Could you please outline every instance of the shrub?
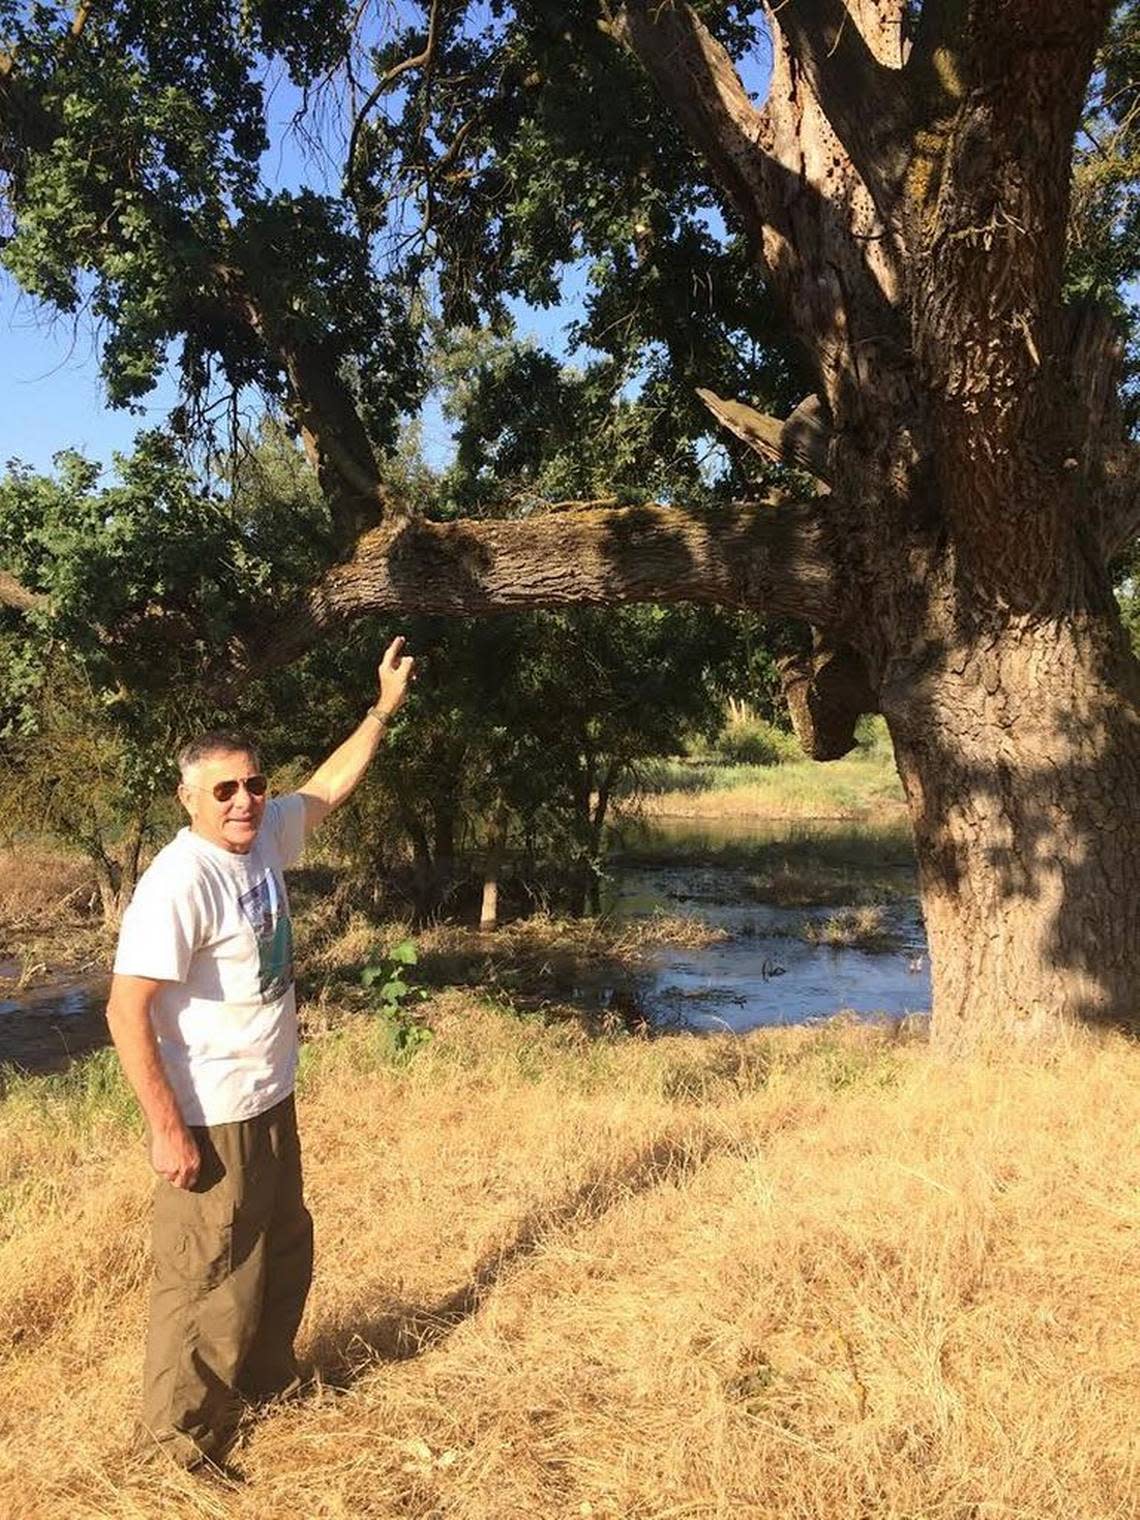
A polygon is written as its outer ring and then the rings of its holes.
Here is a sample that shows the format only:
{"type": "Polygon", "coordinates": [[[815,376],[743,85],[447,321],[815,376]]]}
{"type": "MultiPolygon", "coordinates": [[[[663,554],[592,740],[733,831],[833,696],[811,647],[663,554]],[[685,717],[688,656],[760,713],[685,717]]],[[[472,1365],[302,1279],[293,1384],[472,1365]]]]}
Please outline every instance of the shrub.
{"type": "Polygon", "coordinates": [[[856,729],[856,740],[859,754],[868,759],[893,762],[893,746],[885,719],[879,714],[865,714],[859,719],[856,729]]]}
{"type": "Polygon", "coordinates": [[[716,751],[724,760],[740,764],[765,765],[776,765],[803,758],[803,754],[796,737],[761,718],[747,717],[730,721],[717,740],[716,751]]]}

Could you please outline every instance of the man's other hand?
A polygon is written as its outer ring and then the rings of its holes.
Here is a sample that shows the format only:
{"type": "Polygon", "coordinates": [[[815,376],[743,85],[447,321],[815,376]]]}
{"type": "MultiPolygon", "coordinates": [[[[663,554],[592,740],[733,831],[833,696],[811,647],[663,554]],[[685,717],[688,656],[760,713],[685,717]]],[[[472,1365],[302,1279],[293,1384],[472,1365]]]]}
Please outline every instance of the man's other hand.
{"type": "Polygon", "coordinates": [[[414,677],[414,658],[402,654],[405,642],[403,636],[397,636],[387,648],[378,668],[380,694],[376,705],[387,716],[393,715],[402,704],[406,696],[408,684],[414,677]]]}
{"type": "Polygon", "coordinates": [[[178,1188],[189,1189],[197,1179],[200,1167],[200,1155],[195,1139],[187,1128],[183,1127],[179,1130],[154,1134],[151,1145],[151,1164],[157,1173],[178,1188]]]}

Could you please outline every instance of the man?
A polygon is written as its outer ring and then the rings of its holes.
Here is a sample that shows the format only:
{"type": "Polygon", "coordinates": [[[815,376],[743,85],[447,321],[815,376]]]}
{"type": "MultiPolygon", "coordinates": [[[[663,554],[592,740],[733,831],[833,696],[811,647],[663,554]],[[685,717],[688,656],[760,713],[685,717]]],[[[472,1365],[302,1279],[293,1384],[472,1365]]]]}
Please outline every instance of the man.
{"type": "Polygon", "coordinates": [[[404,700],[413,665],[397,637],[379,664],[379,697],[356,730],[295,793],[270,802],[255,750],[241,737],[209,734],[181,751],[179,797],[190,821],[144,872],[123,921],[107,1013],[115,1048],[147,1121],[156,1185],[153,1222],[154,1279],[145,1363],[142,1420],[145,1437],[181,1465],[222,1464],[233,1441],[243,1404],[286,1394],[299,1385],[293,1345],[312,1274],[312,1220],[303,1203],[300,1154],[293,1099],[297,1044],[291,927],[283,871],[297,861],[308,833],[351,794],[368,767],[392,715],[404,700]]]}

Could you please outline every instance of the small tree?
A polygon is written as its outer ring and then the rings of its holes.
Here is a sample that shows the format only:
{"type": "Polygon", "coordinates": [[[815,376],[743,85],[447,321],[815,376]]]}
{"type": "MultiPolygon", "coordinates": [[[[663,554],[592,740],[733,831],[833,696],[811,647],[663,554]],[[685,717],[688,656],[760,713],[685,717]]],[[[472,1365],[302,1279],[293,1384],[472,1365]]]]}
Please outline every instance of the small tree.
{"type": "Polygon", "coordinates": [[[173,752],[189,732],[226,721],[235,725],[257,709],[258,688],[243,683],[224,692],[229,655],[248,623],[263,615],[271,586],[285,584],[305,559],[307,542],[320,530],[321,512],[299,497],[288,512],[279,488],[268,516],[254,494],[227,496],[203,487],[167,438],[143,434],[133,454],[118,459],[118,481],[101,485],[98,468],[73,453],[60,454],[53,478],[15,466],[0,483],[0,554],[32,592],[32,604],[19,619],[8,613],[0,630],[0,804],[7,830],[54,834],[81,849],[93,865],[106,921],[117,921],[135,885],[145,846],[176,785],[173,752]]]}

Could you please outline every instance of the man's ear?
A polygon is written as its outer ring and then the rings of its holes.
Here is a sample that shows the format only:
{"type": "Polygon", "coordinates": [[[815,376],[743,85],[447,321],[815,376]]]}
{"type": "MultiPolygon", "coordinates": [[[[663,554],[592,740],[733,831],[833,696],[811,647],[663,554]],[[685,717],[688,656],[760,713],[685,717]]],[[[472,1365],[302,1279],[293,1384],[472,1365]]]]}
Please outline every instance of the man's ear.
{"type": "Polygon", "coordinates": [[[190,789],[180,782],[177,788],[177,797],[182,806],[192,821],[194,817],[194,809],[191,804],[192,793],[190,789]]]}

